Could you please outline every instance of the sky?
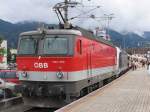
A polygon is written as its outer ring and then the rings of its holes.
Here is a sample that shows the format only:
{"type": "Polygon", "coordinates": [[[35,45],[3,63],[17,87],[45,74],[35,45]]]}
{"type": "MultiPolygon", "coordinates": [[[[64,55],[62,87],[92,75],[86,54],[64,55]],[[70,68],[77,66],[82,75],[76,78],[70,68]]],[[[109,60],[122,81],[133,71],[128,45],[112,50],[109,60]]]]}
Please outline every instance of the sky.
{"type": "MultiPolygon", "coordinates": [[[[81,14],[83,15],[76,19],[72,21],[74,24],[88,28],[94,28],[98,26],[101,27],[108,26],[108,20],[104,19],[100,18],[105,16],[103,15],[109,15],[113,13],[112,17],[115,17],[110,21],[109,22],[109,27],[118,31],[123,32],[134,32],[141,33],[144,31],[150,31],[150,12],[149,14],[150,8],[150,0],[73,0],[82,3],[80,6],[74,9],[69,9],[71,10],[69,14],[70,17],[73,17],[77,15],[81,14]],[[88,10],[92,9],[98,5],[102,6],[101,7],[84,15],[83,14],[84,13],[85,14],[88,10]],[[96,19],[87,18],[85,17],[90,17],[88,16],[92,14],[93,14],[97,17],[100,17],[96,19]]],[[[2,19],[13,23],[25,21],[39,21],[49,23],[58,23],[58,20],[52,8],[56,3],[64,1],[62,0],[0,0],[0,19],[2,19]]]]}

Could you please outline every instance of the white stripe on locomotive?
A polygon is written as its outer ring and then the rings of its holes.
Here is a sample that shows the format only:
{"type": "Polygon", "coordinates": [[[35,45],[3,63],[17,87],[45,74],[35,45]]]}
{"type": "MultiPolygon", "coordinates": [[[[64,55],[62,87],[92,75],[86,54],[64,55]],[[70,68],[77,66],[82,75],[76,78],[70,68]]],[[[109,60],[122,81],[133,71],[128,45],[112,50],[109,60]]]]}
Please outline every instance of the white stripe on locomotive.
{"type": "Polygon", "coordinates": [[[102,76],[103,74],[107,74],[108,72],[108,75],[111,75],[112,72],[114,72],[116,67],[114,66],[110,66],[108,67],[98,68],[90,70],[92,71],[92,74],[89,73],[88,75],[89,70],[88,72],[88,70],[84,70],[71,72],[63,72],[62,70],[63,76],[63,78],[61,79],[58,78],[56,74],[58,73],[56,72],[44,72],[28,71],[30,72],[26,71],[28,75],[28,77],[23,77],[22,75],[23,71],[19,71],[18,74],[19,72],[19,80],[34,81],[58,81],[62,82],[60,81],[77,81],[85,79],[92,77],[98,76],[102,76]]]}

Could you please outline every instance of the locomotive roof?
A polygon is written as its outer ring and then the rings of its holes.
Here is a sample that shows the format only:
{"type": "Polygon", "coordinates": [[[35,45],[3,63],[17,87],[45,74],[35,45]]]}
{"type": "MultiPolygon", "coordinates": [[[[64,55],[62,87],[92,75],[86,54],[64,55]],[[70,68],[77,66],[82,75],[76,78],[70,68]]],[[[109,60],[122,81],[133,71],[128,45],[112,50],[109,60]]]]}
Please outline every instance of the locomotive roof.
{"type": "Polygon", "coordinates": [[[74,27],[74,29],[50,29],[38,30],[25,32],[21,33],[20,36],[31,35],[35,35],[42,34],[44,32],[46,34],[55,34],[70,35],[75,35],[84,36],[85,37],[96,41],[101,42],[105,44],[109,45],[113,47],[115,47],[113,44],[100,37],[101,38],[96,37],[93,33],[89,31],[79,27],[74,27]]]}
{"type": "Polygon", "coordinates": [[[49,29],[46,29],[42,30],[30,31],[21,33],[20,36],[29,35],[35,35],[42,34],[44,32],[46,34],[63,34],[66,35],[64,34],[68,35],[66,34],[70,35],[68,34],[75,35],[80,35],[81,37],[82,33],[80,31],[76,30],[72,30],[60,29],[53,29],[47,30],[49,29]]]}
{"type": "Polygon", "coordinates": [[[115,47],[113,44],[106,40],[100,37],[95,36],[93,33],[94,32],[88,31],[80,27],[77,27],[75,28],[82,32],[82,35],[88,38],[96,41],[101,42],[110,46],[115,47]]]}

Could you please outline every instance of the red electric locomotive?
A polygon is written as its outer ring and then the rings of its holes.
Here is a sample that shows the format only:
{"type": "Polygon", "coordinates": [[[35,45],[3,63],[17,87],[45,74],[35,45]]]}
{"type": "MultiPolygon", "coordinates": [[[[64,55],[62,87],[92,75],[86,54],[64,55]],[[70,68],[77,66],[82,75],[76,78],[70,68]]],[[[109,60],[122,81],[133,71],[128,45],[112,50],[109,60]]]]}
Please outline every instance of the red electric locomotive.
{"type": "Polygon", "coordinates": [[[111,44],[95,37],[92,32],[90,32],[77,27],[72,29],[43,29],[35,31],[25,32],[21,34],[19,40],[17,61],[19,78],[22,83],[23,87],[23,96],[26,104],[28,105],[42,107],[61,107],[98,88],[103,85],[104,82],[108,79],[115,77],[116,66],[117,62],[117,51],[115,47],[111,44]]]}

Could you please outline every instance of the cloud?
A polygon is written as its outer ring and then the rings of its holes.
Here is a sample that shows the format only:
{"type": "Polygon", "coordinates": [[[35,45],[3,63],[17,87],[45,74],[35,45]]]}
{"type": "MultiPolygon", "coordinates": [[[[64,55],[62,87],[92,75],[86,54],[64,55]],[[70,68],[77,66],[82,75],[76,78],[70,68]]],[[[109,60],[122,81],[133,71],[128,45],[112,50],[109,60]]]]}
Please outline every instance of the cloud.
{"type": "MultiPolygon", "coordinates": [[[[150,24],[149,26],[150,20],[150,15],[149,13],[150,9],[150,5],[149,7],[150,1],[148,0],[75,0],[82,2],[85,6],[88,5],[99,5],[103,6],[99,9],[91,13],[97,16],[103,16],[103,14],[109,14],[114,13],[115,18],[111,21],[110,26],[110,27],[119,31],[131,31],[140,32],[150,30],[150,24]]],[[[59,21],[56,19],[56,15],[51,8],[56,3],[64,1],[62,0],[0,0],[0,18],[9,21],[13,22],[28,21],[43,21],[49,23],[56,23],[59,21]]],[[[91,19],[83,18],[85,19],[77,19],[73,21],[75,24],[79,24],[81,26],[94,28],[96,26],[102,25],[102,26],[106,25],[106,21],[100,20],[96,21],[91,19]]],[[[80,12],[81,14],[81,10],[85,11],[89,9],[83,9],[81,8],[80,10],[74,11],[70,15],[74,16],[79,14],[80,12]]]]}
{"type": "Polygon", "coordinates": [[[54,22],[54,18],[56,15],[54,14],[52,9],[51,8],[54,4],[56,0],[53,0],[54,2],[51,2],[47,0],[12,0],[14,1],[10,0],[1,0],[0,3],[0,18],[6,20],[13,22],[28,21],[39,21],[54,22]]]}
{"type": "Polygon", "coordinates": [[[150,6],[149,8],[150,1],[148,0],[103,0],[102,3],[103,4],[105,4],[104,9],[105,10],[109,13],[110,11],[115,13],[115,18],[112,22],[111,28],[112,27],[118,30],[122,30],[135,31],[139,31],[150,30],[150,25],[147,24],[150,23],[150,15],[148,13],[150,10],[150,6]]]}

